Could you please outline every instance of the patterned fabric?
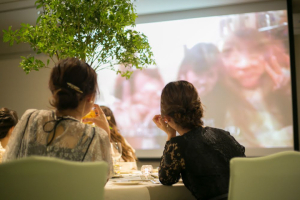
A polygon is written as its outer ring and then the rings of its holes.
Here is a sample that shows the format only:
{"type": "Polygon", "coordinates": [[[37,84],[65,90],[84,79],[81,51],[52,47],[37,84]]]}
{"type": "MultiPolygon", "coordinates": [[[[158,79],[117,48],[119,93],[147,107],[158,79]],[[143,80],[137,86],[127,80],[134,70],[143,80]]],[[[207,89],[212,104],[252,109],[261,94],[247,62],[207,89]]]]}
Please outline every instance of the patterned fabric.
{"type": "Polygon", "coordinates": [[[108,176],[113,176],[113,167],[110,152],[110,143],[108,135],[103,129],[96,127],[94,128],[89,125],[83,124],[74,118],[70,117],[62,117],[58,118],[53,111],[41,110],[27,110],[14,129],[8,144],[3,158],[3,162],[15,159],[34,155],[51,157],[55,157],[67,160],[88,162],[93,161],[106,161],[109,166],[108,176]]]}
{"type": "Polygon", "coordinates": [[[175,137],[166,143],[163,155],[160,162],[159,179],[162,184],[167,185],[171,185],[179,181],[181,176],[185,185],[197,199],[202,200],[214,198],[214,197],[228,193],[229,181],[229,162],[232,157],[245,157],[245,148],[241,145],[227,132],[220,129],[209,127],[199,127],[184,134],[184,135],[175,137]]]}

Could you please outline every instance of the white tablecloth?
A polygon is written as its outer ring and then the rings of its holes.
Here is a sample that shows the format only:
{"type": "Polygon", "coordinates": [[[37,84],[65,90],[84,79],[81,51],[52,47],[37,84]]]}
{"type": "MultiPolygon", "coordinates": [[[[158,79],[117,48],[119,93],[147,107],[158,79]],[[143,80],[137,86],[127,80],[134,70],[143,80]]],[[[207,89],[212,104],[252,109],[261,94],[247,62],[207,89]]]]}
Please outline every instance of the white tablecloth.
{"type": "Polygon", "coordinates": [[[138,185],[115,185],[111,180],[105,185],[105,190],[104,199],[107,200],[195,200],[194,196],[190,192],[184,185],[183,183],[178,183],[171,186],[165,186],[160,184],[156,184],[149,182],[143,182],[138,185]]]}

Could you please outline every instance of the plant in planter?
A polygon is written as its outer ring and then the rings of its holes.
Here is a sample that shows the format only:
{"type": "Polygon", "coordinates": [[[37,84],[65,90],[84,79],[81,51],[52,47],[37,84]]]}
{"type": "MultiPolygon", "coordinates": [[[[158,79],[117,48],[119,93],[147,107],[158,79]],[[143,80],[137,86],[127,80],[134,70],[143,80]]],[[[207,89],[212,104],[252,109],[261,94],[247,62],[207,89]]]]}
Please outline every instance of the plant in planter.
{"type": "Polygon", "coordinates": [[[38,70],[49,65],[50,59],[55,63],[59,60],[69,57],[76,57],[87,62],[96,70],[107,68],[115,71],[128,79],[132,73],[129,69],[133,68],[142,69],[148,65],[155,64],[149,43],[145,35],[134,30],[136,15],[133,4],[130,0],[36,0],[35,5],[40,11],[35,26],[27,24],[22,24],[20,29],[14,30],[10,27],[4,31],[3,42],[10,42],[10,46],[16,43],[29,43],[32,49],[38,54],[42,53],[48,55],[47,64],[31,55],[22,58],[20,65],[27,74],[33,70],[38,70]],[[126,69],[122,71],[115,66],[122,64],[126,69]]]}

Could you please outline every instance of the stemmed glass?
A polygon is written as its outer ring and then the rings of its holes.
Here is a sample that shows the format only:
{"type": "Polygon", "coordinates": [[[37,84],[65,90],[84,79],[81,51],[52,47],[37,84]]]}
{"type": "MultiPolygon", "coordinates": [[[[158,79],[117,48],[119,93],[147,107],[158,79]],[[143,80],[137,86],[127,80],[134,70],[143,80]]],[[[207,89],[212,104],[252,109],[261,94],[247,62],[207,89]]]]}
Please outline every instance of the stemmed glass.
{"type": "Polygon", "coordinates": [[[145,177],[147,180],[149,178],[151,173],[153,170],[153,166],[151,165],[144,165],[141,167],[141,171],[142,173],[145,177]]]}
{"type": "Polygon", "coordinates": [[[120,172],[120,167],[117,163],[117,160],[121,158],[122,154],[122,147],[120,142],[112,142],[111,145],[111,154],[113,159],[114,165],[114,170],[116,174],[119,174],[120,172]]]}

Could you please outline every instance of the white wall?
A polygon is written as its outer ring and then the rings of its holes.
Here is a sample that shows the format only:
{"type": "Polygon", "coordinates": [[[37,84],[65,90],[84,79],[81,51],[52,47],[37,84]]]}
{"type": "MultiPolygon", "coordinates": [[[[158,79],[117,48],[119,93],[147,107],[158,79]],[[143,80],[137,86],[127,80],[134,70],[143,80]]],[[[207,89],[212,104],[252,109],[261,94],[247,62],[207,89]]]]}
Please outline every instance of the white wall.
{"type": "Polygon", "coordinates": [[[25,110],[30,108],[45,109],[49,108],[49,98],[51,97],[50,93],[48,89],[48,82],[50,71],[50,69],[43,69],[38,72],[34,71],[29,74],[25,74],[22,68],[18,67],[19,63],[21,60],[17,54],[13,56],[9,56],[5,58],[0,58],[0,95],[1,93],[0,102],[0,107],[6,107],[17,111],[19,117],[23,114],[25,110]]]}
{"type": "MultiPolygon", "coordinates": [[[[20,28],[20,24],[23,23],[35,24],[38,15],[34,5],[35,0],[27,0],[29,1],[15,2],[7,4],[1,4],[0,7],[0,95],[1,93],[0,102],[0,107],[6,107],[17,111],[19,117],[21,117],[25,110],[30,108],[45,109],[49,108],[49,103],[50,93],[47,86],[50,70],[48,69],[43,69],[38,72],[34,71],[29,74],[25,74],[22,68],[18,67],[21,60],[19,56],[26,56],[33,53],[29,45],[26,44],[22,44],[11,46],[7,43],[2,43],[3,32],[2,34],[2,29],[6,29],[11,26],[15,29],[20,28]]],[[[43,56],[39,56],[39,58],[43,58],[43,56]]]]}

